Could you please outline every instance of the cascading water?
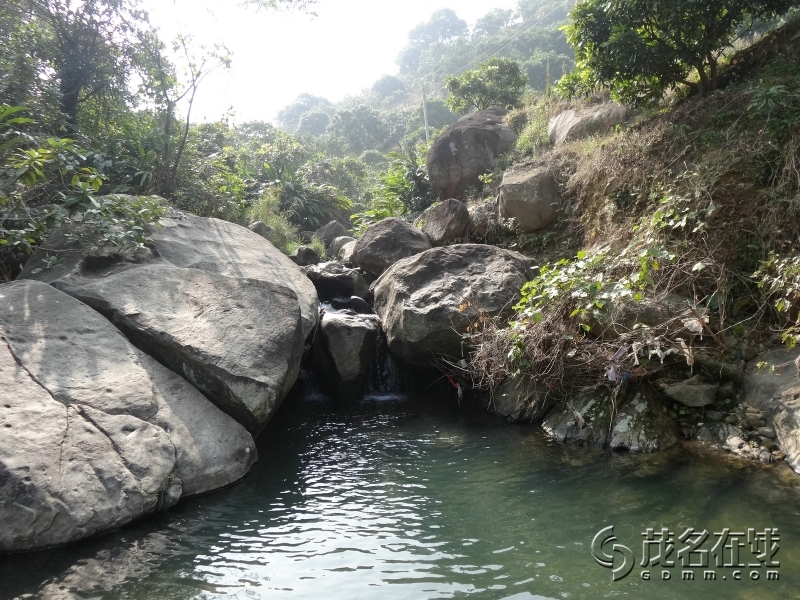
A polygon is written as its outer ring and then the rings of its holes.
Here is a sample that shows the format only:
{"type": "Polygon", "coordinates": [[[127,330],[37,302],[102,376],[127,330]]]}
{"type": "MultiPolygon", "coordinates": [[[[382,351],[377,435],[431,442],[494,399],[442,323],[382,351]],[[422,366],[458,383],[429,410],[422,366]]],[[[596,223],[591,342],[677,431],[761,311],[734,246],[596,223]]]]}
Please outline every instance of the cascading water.
{"type": "Polygon", "coordinates": [[[413,379],[410,374],[400,369],[389,351],[386,337],[383,331],[379,327],[379,332],[375,339],[371,367],[365,391],[366,396],[379,396],[409,394],[413,389],[413,379]]]}

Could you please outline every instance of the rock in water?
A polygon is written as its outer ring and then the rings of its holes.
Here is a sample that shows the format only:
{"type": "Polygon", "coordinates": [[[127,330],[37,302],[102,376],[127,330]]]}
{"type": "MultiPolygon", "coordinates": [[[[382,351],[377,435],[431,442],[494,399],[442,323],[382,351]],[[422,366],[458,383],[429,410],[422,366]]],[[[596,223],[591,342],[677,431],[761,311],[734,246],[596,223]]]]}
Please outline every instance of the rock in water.
{"type": "Polygon", "coordinates": [[[384,271],[399,260],[425,251],[431,248],[430,242],[425,234],[414,226],[399,218],[393,217],[382,220],[368,227],[357,241],[353,253],[352,260],[360,268],[379,277],[384,271]]]}
{"type": "Polygon", "coordinates": [[[398,358],[417,365],[429,365],[435,356],[462,357],[462,334],[482,319],[510,313],[513,305],[518,301],[521,287],[530,277],[526,259],[520,254],[491,246],[467,244],[432,249],[400,261],[383,274],[376,283],[374,308],[381,319],[390,351],[398,358]]]}
{"type": "Polygon", "coordinates": [[[556,219],[556,209],[560,199],[560,194],[557,182],[550,172],[545,168],[537,168],[527,171],[513,171],[505,174],[499,192],[499,216],[504,219],[513,219],[521,231],[528,233],[543,229],[550,225],[556,219]]]}
{"type": "Polygon", "coordinates": [[[53,234],[37,255],[59,248],[64,266],[34,274],[30,265],[38,263],[36,253],[21,277],[41,279],[90,305],[117,325],[133,343],[191,382],[211,400],[255,434],[262,429],[297,378],[304,340],[318,320],[318,300],[314,287],[299,268],[264,239],[242,227],[213,219],[192,217],[182,220],[167,220],[149,236],[155,251],[137,262],[122,260],[119,256],[93,257],[72,246],[62,232],[53,234]]]}
{"type": "Polygon", "coordinates": [[[428,237],[433,246],[439,246],[463,237],[466,233],[470,217],[467,207],[460,201],[453,199],[448,199],[425,211],[421,219],[422,223],[422,230],[428,237]]]}
{"type": "Polygon", "coordinates": [[[349,236],[349,233],[346,227],[337,221],[332,221],[317,230],[314,235],[322,241],[326,248],[329,248],[334,240],[339,237],[349,236]]]}
{"type": "Polygon", "coordinates": [[[437,137],[427,154],[427,163],[430,180],[434,193],[439,199],[452,198],[464,200],[468,187],[481,185],[479,177],[493,170],[495,159],[513,148],[517,138],[516,134],[502,122],[507,112],[499,107],[473,113],[461,119],[437,137]]]}
{"type": "Polygon", "coordinates": [[[172,505],[178,498],[208,492],[236,481],[245,475],[258,456],[251,435],[241,426],[218,409],[188,383],[131,345],[112,324],[87,306],[43,283],[19,281],[0,285],[0,451],[0,552],[38,549],[72,542],[122,525],[142,515],[172,505]]]}
{"type": "Polygon", "coordinates": [[[664,450],[680,444],[676,424],[667,415],[652,393],[643,389],[628,400],[621,401],[614,415],[611,414],[611,400],[607,393],[596,390],[586,390],[567,400],[548,414],[542,425],[547,434],[560,442],[635,452],[651,452],[664,450]]]}
{"type": "Polygon", "coordinates": [[[324,313],[321,323],[320,331],[316,341],[316,350],[320,368],[320,377],[326,389],[338,401],[348,401],[360,399],[370,369],[375,341],[378,331],[376,324],[370,319],[339,313],[324,313]]]}

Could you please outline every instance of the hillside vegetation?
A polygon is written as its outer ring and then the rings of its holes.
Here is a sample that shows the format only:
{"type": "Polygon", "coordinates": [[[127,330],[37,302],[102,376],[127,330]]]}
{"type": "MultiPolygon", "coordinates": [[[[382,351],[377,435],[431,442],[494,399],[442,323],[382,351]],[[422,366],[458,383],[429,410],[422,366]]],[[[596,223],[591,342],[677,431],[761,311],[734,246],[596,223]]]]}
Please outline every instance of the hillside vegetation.
{"type": "Polygon", "coordinates": [[[508,376],[533,373],[551,388],[564,393],[610,381],[611,367],[621,380],[648,378],[668,367],[692,367],[695,352],[704,351],[730,363],[753,357],[750,351],[783,342],[792,347],[798,340],[798,245],[800,226],[800,22],[795,19],[724,57],[716,93],[702,94],[688,86],[670,94],[665,101],[635,114],[630,124],[605,134],[577,140],[552,149],[546,137],[546,121],[563,110],[592,108],[582,102],[535,98],[508,120],[521,134],[512,170],[546,165],[556,176],[564,192],[559,224],[545,231],[515,239],[509,243],[527,250],[540,264],[539,276],[525,287],[511,327],[483,326],[471,337],[478,349],[471,364],[473,378],[483,385],[496,386],[508,376]],[[621,316],[627,305],[663,301],[670,293],[684,299],[694,315],[653,328],[641,327],[617,339],[606,339],[598,332],[621,316]],[[638,347],[662,348],[643,360],[613,358],[620,347],[638,347]]]}

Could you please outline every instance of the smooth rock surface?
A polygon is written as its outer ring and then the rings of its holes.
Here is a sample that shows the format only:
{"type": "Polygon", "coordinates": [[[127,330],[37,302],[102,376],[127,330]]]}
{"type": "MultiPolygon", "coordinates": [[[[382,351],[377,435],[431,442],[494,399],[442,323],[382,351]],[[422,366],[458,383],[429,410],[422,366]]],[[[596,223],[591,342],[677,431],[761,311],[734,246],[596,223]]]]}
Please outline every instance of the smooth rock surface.
{"type": "Polygon", "coordinates": [[[318,321],[318,298],[312,283],[293,262],[261,237],[237,225],[213,219],[190,217],[162,221],[162,226],[148,232],[155,251],[132,262],[115,255],[93,257],[74,247],[63,231],[54,233],[37,252],[40,256],[57,249],[64,263],[55,269],[34,274],[27,268],[20,277],[42,280],[86,302],[120,327],[133,343],[188,380],[216,404],[255,434],[265,425],[297,378],[304,340],[318,321]]]}
{"type": "Polygon", "coordinates": [[[530,233],[546,228],[556,220],[556,210],[560,201],[560,194],[557,182],[550,172],[544,166],[528,170],[506,172],[499,191],[499,216],[504,219],[513,219],[517,227],[523,232],[530,233]]]}
{"type": "Polygon", "coordinates": [[[574,110],[563,111],[548,122],[548,136],[552,144],[557,146],[567,142],[610,131],[627,120],[629,112],[621,105],[609,102],[596,106],[590,106],[578,111],[574,110]]]}
{"type": "Polygon", "coordinates": [[[357,241],[353,253],[352,260],[359,268],[378,276],[399,260],[421,253],[431,248],[430,242],[425,234],[417,228],[400,218],[394,217],[382,220],[368,227],[357,241]]]}
{"type": "Polygon", "coordinates": [[[464,201],[468,187],[481,185],[480,176],[492,171],[495,159],[512,149],[518,136],[502,121],[508,112],[499,107],[473,113],[462,118],[439,135],[427,153],[427,163],[430,181],[434,193],[439,199],[454,198],[464,201]]]}
{"type": "Polygon", "coordinates": [[[326,312],[321,321],[320,330],[315,343],[318,362],[320,368],[319,375],[324,387],[335,400],[341,402],[358,400],[361,396],[370,370],[378,327],[373,319],[341,313],[326,312]]]}
{"type": "Polygon", "coordinates": [[[447,199],[437,205],[426,210],[421,219],[421,227],[423,232],[429,239],[433,246],[439,246],[463,237],[466,232],[470,216],[467,207],[460,201],[453,199],[447,199]]]}
{"type": "Polygon", "coordinates": [[[398,358],[417,365],[429,365],[435,356],[462,358],[462,334],[482,317],[487,318],[510,313],[512,306],[518,301],[521,287],[528,280],[530,273],[526,259],[520,254],[486,245],[460,244],[430,250],[398,262],[381,276],[374,288],[374,307],[381,320],[390,351],[398,358]]]}
{"type": "Polygon", "coordinates": [[[258,456],[251,435],[241,426],[218,409],[188,383],[131,345],[111,323],[87,306],[43,283],[19,281],[0,285],[0,461],[0,551],[29,550],[68,543],[122,525],[142,515],[171,505],[181,497],[204,493],[234,482],[244,476],[258,456]]]}

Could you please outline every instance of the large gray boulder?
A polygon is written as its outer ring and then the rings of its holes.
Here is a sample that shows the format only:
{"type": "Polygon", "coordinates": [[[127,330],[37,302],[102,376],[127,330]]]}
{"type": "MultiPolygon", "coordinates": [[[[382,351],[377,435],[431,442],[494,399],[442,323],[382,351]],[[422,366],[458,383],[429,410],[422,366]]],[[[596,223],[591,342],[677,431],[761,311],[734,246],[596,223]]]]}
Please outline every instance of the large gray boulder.
{"type": "Polygon", "coordinates": [[[433,246],[438,246],[465,237],[470,218],[470,214],[465,204],[455,199],[447,199],[425,211],[421,218],[421,229],[428,237],[433,246]]]}
{"type": "Polygon", "coordinates": [[[346,267],[339,262],[326,262],[305,268],[304,272],[314,285],[321,301],[329,301],[336,297],[342,296],[346,297],[357,296],[363,298],[368,295],[368,287],[358,270],[346,267]]]}
{"type": "Polygon", "coordinates": [[[346,227],[337,221],[332,221],[317,230],[314,235],[322,241],[326,248],[329,248],[332,242],[339,237],[349,236],[349,233],[346,227]]]}
{"type": "Polygon", "coordinates": [[[190,217],[180,220],[168,220],[149,234],[154,251],[133,261],[115,255],[96,257],[74,247],[61,231],[54,234],[32,259],[21,277],[42,280],[91,306],[118,326],[135,345],[187,379],[218,406],[254,433],[260,432],[297,379],[304,341],[318,319],[316,290],[299,268],[264,239],[242,227],[212,219],[190,217]],[[30,265],[39,262],[35,259],[55,250],[63,257],[63,266],[35,274],[30,265]]]}
{"type": "Polygon", "coordinates": [[[374,288],[374,307],[382,322],[390,350],[396,356],[412,364],[429,365],[435,356],[462,357],[462,335],[482,318],[510,314],[512,306],[518,301],[521,287],[531,276],[525,257],[517,253],[486,245],[462,244],[429,250],[398,262],[381,276],[374,288]]]}
{"type": "Polygon", "coordinates": [[[400,218],[393,217],[382,220],[368,227],[357,241],[353,253],[352,260],[360,268],[379,277],[384,271],[399,260],[425,251],[431,248],[431,244],[426,235],[417,228],[400,218]]]}
{"type": "Polygon", "coordinates": [[[626,121],[629,115],[628,110],[618,104],[611,102],[587,107],[581,110],[568,110],[560,113],[549,121],[548,128],[548,135],[551,143],[557,146],[570,141],[608,132],[626,121]]]}
{"type": "Polygon", "coordinates": [[[142,515],[171,506],[181,498],[205,493],[235,482],[245,475],[258,456],[251,435],[240,425],[218,409],[186,381],[131,345],[111,323],[87,306],[41,282],[19,281],[0,285],[0,432],[0,552],[30,550],[69,543],[122,525],[142,515]]]}
{"type": "Polygon", "coordinates": [[[481,185],[479,177],[493,170],[496,159],[513,148],[518,136],[502,121],[508,112],[500,107],[474,113],[463,118],[440,134],[434,142],[427,154],[427,163],[430,180],[434,194],[440,199],[453,198],[464,200],[468,187],[481,185]]]}
{"type": "Polygon", "coordinates": [[[323,316],[315,343],[319,367],[319,375],[324,387],[334,399],[341,402],[360,399],[371,368],[375,341],[378,334],[378,327],[374,318],[327,311],[323,316]]]}
{"type": "Polygon", "coordinates": [[[504,219],[513,219],[520,230],[527,233],[533,232],[546,228],[555,221],[558,204],[560,200],[560,194],[557,182],[551,173],[545,167],[541,167],[528,170],[506,172],[499,191],[499,216],[504,219]]]}

